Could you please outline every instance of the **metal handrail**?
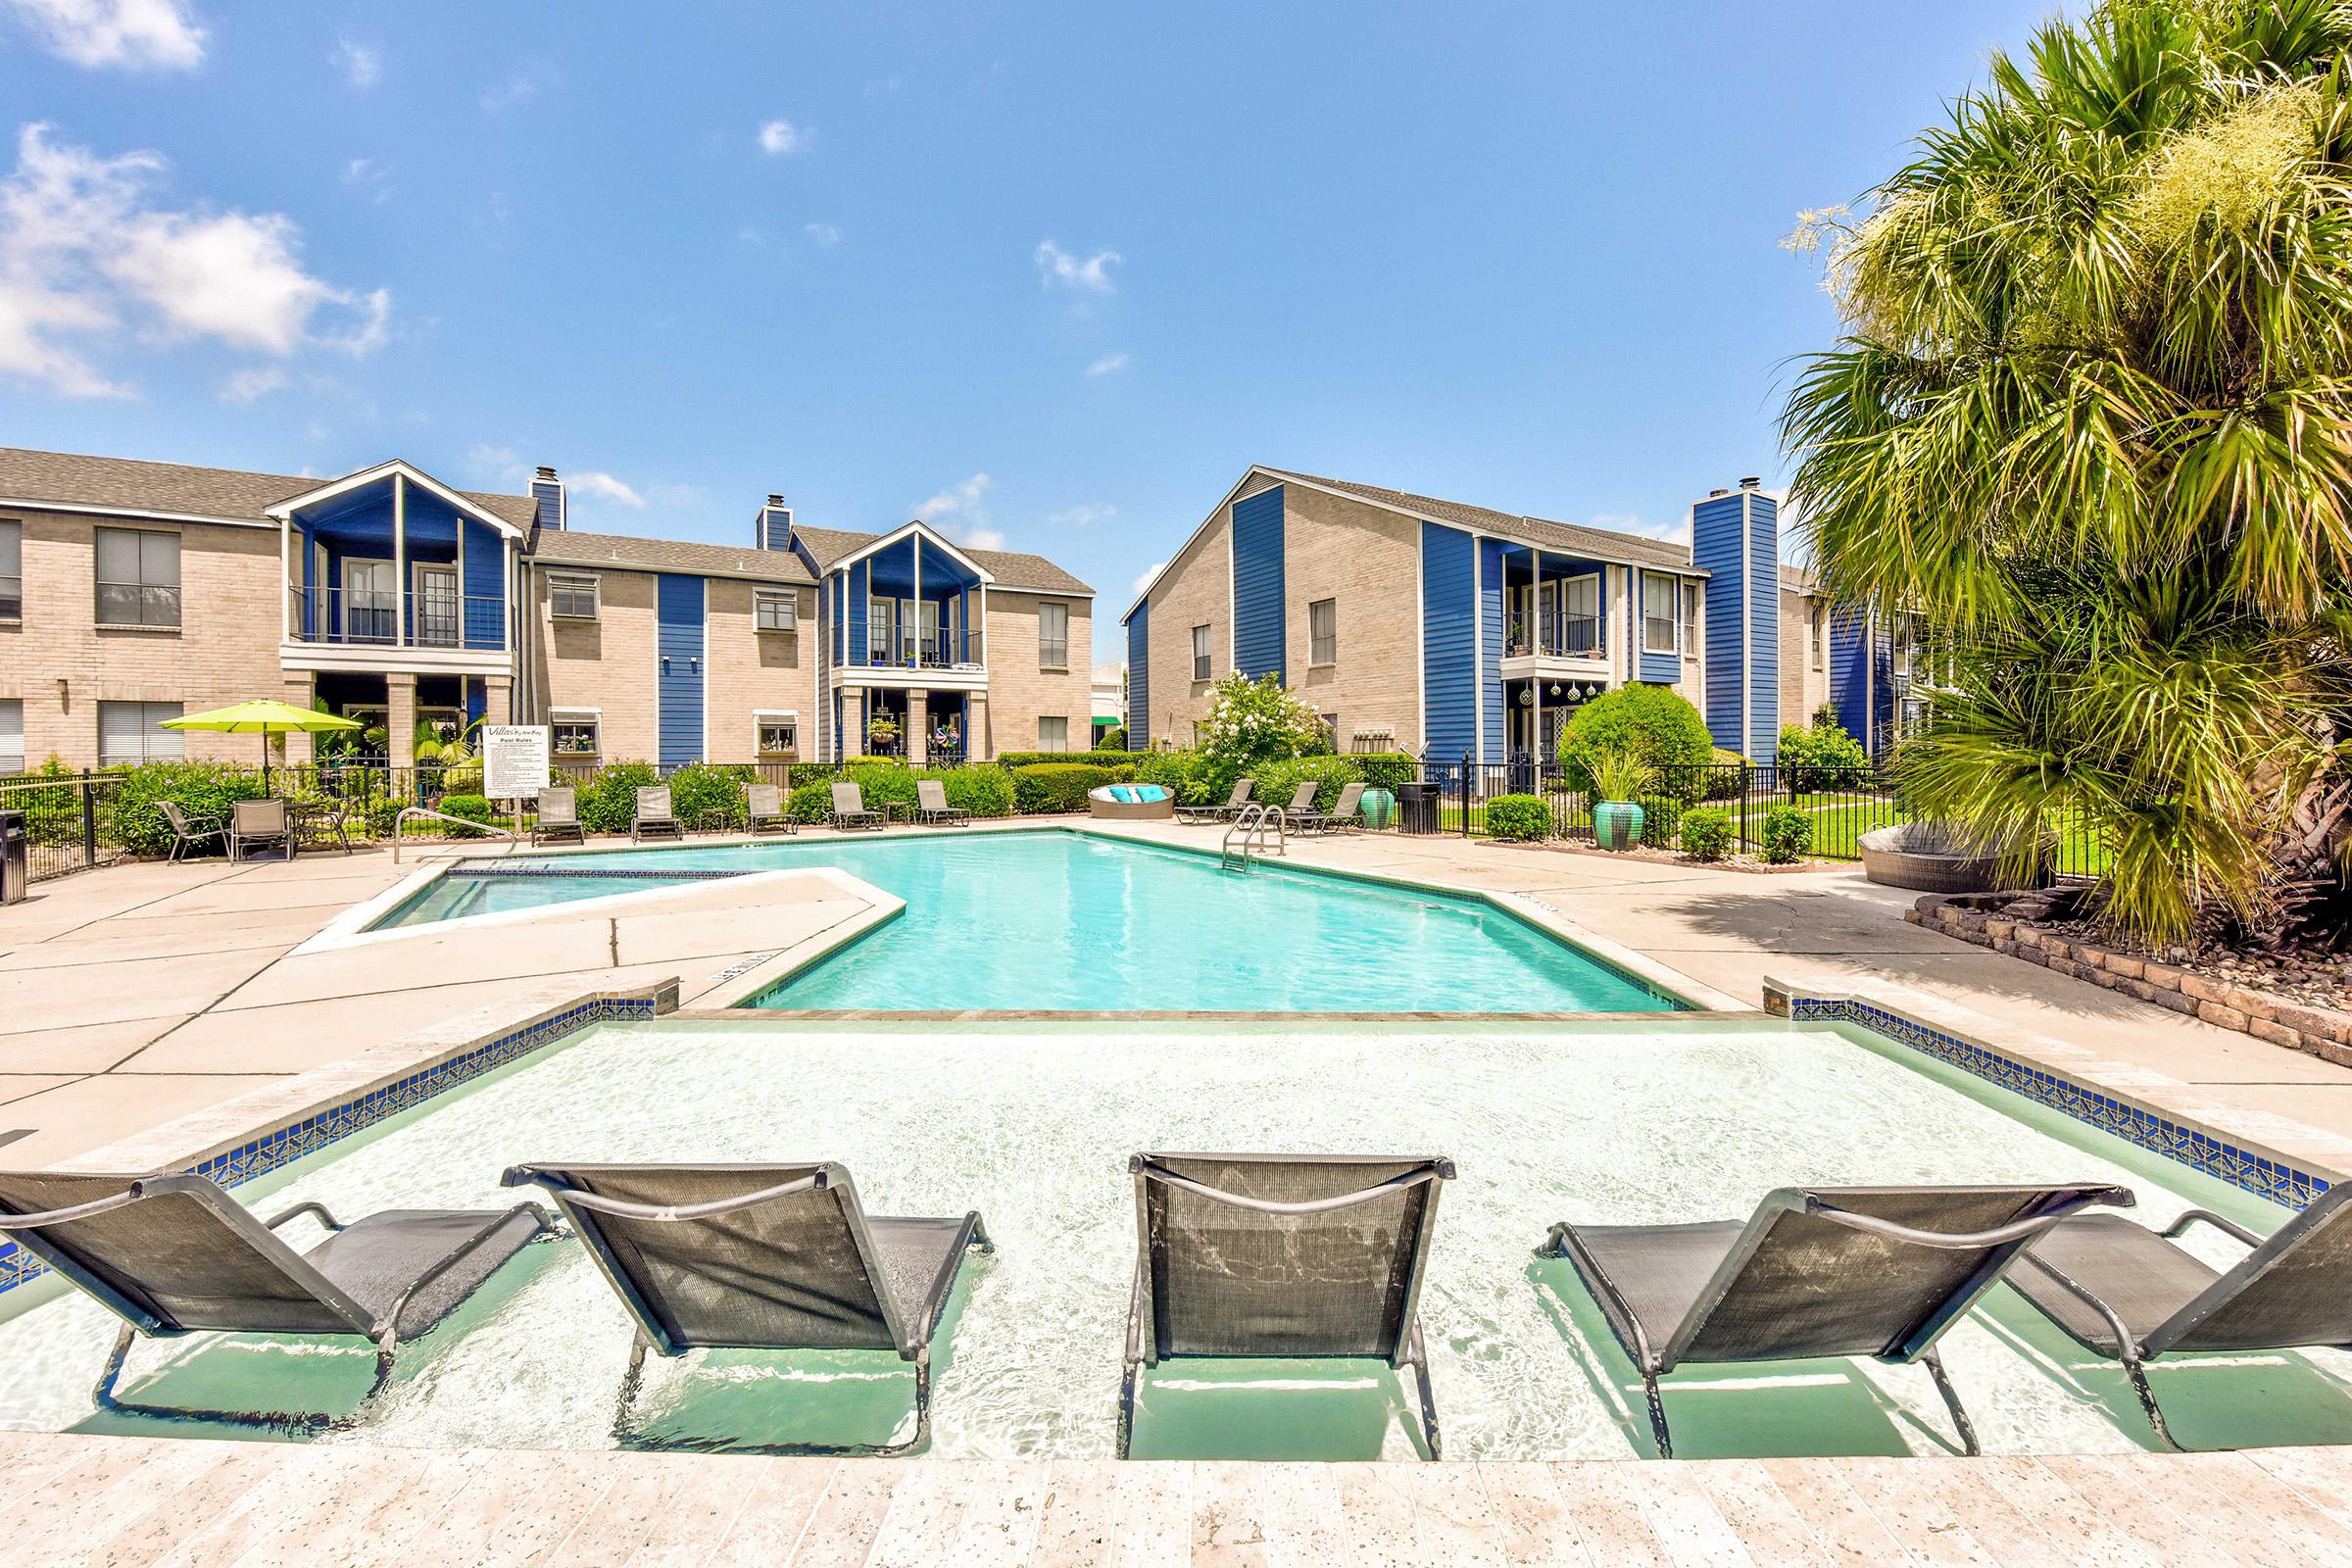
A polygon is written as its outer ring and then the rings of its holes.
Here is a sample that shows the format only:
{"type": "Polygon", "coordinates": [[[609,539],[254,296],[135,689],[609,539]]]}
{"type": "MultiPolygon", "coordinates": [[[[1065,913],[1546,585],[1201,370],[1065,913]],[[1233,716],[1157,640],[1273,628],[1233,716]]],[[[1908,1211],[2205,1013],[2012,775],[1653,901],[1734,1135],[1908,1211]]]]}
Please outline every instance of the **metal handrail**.
{"type": "Polygon", "coordinates": [[[1246,870],[1252,856],[1267,853],[1267,832],[1270,825],[1273,836],[1273,853],[1287,857],[1288,811],[1284,806],[1250,803],[1239,811],[1220,842],[1221,865],[1246,870]],[[1238,851],[1235,843],[1238,834],[1238,851]]]}
{"type": "Polygon", "coordinates": [[[419,807],[404,808],[396,816],[392,838],[393,863],[398,866],[402,837],[402,830],[411,818],[425,818],[455,824],[518,842],[522,836],[514,831],[419,807]]]}

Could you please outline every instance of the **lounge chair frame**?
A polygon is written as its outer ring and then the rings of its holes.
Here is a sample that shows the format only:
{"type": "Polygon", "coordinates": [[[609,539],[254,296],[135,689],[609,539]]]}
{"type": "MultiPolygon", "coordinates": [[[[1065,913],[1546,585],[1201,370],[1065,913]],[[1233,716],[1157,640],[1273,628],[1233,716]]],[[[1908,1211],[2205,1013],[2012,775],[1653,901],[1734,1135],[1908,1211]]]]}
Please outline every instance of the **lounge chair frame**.
{"type": "Polygon", "coordinates": [[[178,862],[183,855],[202,853],[196,848],[209,841],[217,841],[226,854],[228,843],[228,826],[225,817],[209,813],[187,813],[175,801],[158,802],[158,808],[174,838],[167,858],[169,862],[178,862]]]}
{"type": "MultiPolygon", "coordinates": [[[[836,1190],[856,1250],[898,1355],[913,1366],[915,1430],[906,1442],[886,1445],[727,1444],[723,1451],[741,1454],[896,1456],[918,1450],[930,1441],[931,1348],[965,1256],[975,1246],[983,1255],[995,1251],[979,1210],[967,1211],[949,1250],[950,1264],[936,1282],[918,1322],[904,1319],[884,1282],[878,1249],[847,1169],[827,1161],[782,1183],[709,1202],[669,1206],[632,1202],[582,1190],[564,1181],[562,1172],[581,1174],[659,1172],[662,1166],[620,1165],[516,1166],[503,1174],[502,1186],[538,1185],[552,1197],[630,1314],[634,1330],[629,1358],[617,1397],[612,1432],[621,1446],[647,1446],[634,1413],[647,1353],[675,1359],[702,1346],[672,1337],[599,1225],[599,1215],[655,1223],[695,1222],[740,1212],[762,1203],[813,1191],[836,1190]]],[[[713,1167],[688,1166],[675,1169],[785,1170],[788,1166],[713,1167]]],[[[767,1348],[788,1350],[805,1347],[778,1345],[767,1348]]]]}
{"type": "Polygon", "coordinates": [[[970,813],[968,809],[953,806],[948,801],[943,782],[935,779],[917,780],[917,819],[930,825],[966,826],[970,823],[970,813]]]}
{"type": "Polygon", "coordinates": [[[538,791],[531,841],[534,847],[549,844],[585,844],[585,830],[577,815],[576,786],[549,786],[538,791]]]}
{"type": "Polygon", "coordinates": [[[754,834],[773,832],[790,835],[798,832],[798,826],[789,816],[781,788],[775,784],[757,783],[746,786],[747,829],[754,834]]]}
{"type": "Polygon", "coordinates": [[[1254,780],[1251,776],[1237,779],[1226,801],[1218,804],[1189,806],[1178,804],[1173,808],[1176,819],[1181,823],[1215,823],[1235,815],[1253,802],[1254,780]]]}
{"type": "Polygon", "coordinates": [[[1359,782],[1350,782],[1344,786],[1332,811],[1326,812],[1310,808],[1303,812],[1292,813],[1288,824],[1291,831],[1305,833],[1329,833],[1343,830],[1352,832],[1360,825],[1360,802],[1367,786],[1359,782]]]}
{"type": "Polygon", "coordinates": [[[123,1321],[92,1395],[98,1408],[164,1420],[216,1422],[279,1430],[318,1431],[350,1423],[315,1414],[190,1409],[139,1404],[119,1398],[116,1391],[136,1338],[173,1339],[199,1333],[270,1333],[281,1331],[183,1324],[122,1290],[86,1264],[74,1248],[42,1233],[159,1198],[190,1198],[323,1311],[343,1320],[348,1327],[301,1332],[343,1333],[374,1342],[376,1358],[373,1379],[359,1403],[362,1408],[383,1389],[393,1373],[398,1346],[433,1328],[519,1247],[494,1259],[478,1281],[427,1321],[402,1325],[410,1304],[420,1292],[484,1249],[494,1246],[516,1216],[530,1215],[536,1232],[521,1245],[549,1239],[559,1232],[554,1216],[534,1201],[478,1214],[485,1223],[459,1245],[430,1258],[386,1306],[372,1311],[276,1237],[278,1228],[305,1214],[316,1218],[332,1237],[350,1229],[322,1203],[305,1200],[262,1221],[206,1178],[184,1174],[117,1177],[122,1190],[93,1200],[44,1211],[21,1212],[0,1206],[0,1230],[123,1321]]]}
{"type": "Polygon", "coordinates": [[[684,829],[676,818],[669,785],[640,787],[636,790],[631,834],[632,845],[651,839],[675,842],[683,842],[684,829]]]}
{"type": "MultiPolygon", "coordinates": [[[[1936,1341],[1993,1286],[2025,1247],[2071,1213],[2099,1202],[2128,1207],[2134,1200],[2127,1188],[2050,1188],[2041,1212],[1999,1227],[1966,1234],[1923,1231],[1840,1206],[1838,1200],[1867,1193],[1899,1197],[1967,1191],[1947,1188],[1783,1189],[1768,1195],[1745,1224],[1709,1280],[1664,1345],[1653,1345],[1631,1300],[1571,1221],[1554,1223],[1536,1251],[1539,1257],[1564,1257],[1572,1263],[1642,1378],[1653,1438],[1660,1457],[1673,1458],[1672,1439],[1659,1379],[1679,1366],[1706,1327],[1709,1317],[1739,1288],[1746,1264],[1771,1244],[1773,1227],[1786,1214],[1805,1215],[1901,1243],[1942,1250],[1984,1250],[1987,1254],[1968,1276],[1874,1357],[1885,1364],[1923,1364],[1951,1416],[1965,1454],[1981,1453],[1976,1430],[1941,1363],[1936,1341]]],[[[1725,1364],[1721,1357],[1705,1356],[1698,1364],[1725,1364]]],[[[1763,1359],[1806,1358],[1782,1352],[1763,1359]]]]}
{"type": "MultiPolygon", "coordinates": [[[[1427,1459],[1442,1457],[1441,1436],[1418,1309],[1442,1185],[1456,1174],[1452,1160],[1443,1157],[1321,1155],[1141,1153],[1131,1156],[1129,1168],[1134,1179],[1139,1242],[1137,1265],[1133,1280],[1116,1430],[1116,1455],[1123,1460],[1129,1458],[1138,1385],[1143,1370],[1159,1365],[1151,1281],[1154,1236],[1150,1213],[1150,1186],[1159,1182],[1229,1206],[1266,1214],[1313,1214],[1357,1206],[1425,1183],[1431,1186],[1411,1248],[1399,1302],[1392,1324],[1396,1348],[1389,1361],[1393,1370],[1412,1369],[1427,1459]],[[1352,1193],[1301,1202],[1268,1201],[1218,1189],[1180,1174],[1163,1162],[1173,1159],[1290,1165],[1388,1163],[1408,1166],[1398,1174],[1352,1193]]],[[[1296,1351],[1270,1352],[1291,1359],[1296,1351]]]]}
{"type": "Polygon", "coordinates": [[[288,860],[296,857],[295,828],[291,808],[283,799],[273,797],[263,800],[233,802],[227,825],[227,843],[230,860],[239,861],[246,859],[249,846],[279,845],[288,860]],[[278,826],[246,826],[246,817],[262,815],[262,809],[275,807],[278,826]]]}
{"type": "Polygon", "coordinates": [[[884,825],[882,814],[864,805],[860,787],[853,781],[835,780],[830,787],[831,808],[827,816],[828,824],[838,830],[881,829],[884,825]]]}

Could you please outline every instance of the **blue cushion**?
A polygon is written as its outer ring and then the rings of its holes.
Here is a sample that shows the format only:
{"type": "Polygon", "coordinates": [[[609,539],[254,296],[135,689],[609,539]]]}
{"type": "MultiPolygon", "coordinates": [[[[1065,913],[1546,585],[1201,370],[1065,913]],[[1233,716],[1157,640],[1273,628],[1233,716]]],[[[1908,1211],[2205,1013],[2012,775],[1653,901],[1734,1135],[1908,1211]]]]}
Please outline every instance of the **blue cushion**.
{"type": "Polygon", "coordinates": [[[1139,798],[1134,785],[1114,785],[1109,789],[1113,801],[1123,804],[1135,804],[1139,798]]]}

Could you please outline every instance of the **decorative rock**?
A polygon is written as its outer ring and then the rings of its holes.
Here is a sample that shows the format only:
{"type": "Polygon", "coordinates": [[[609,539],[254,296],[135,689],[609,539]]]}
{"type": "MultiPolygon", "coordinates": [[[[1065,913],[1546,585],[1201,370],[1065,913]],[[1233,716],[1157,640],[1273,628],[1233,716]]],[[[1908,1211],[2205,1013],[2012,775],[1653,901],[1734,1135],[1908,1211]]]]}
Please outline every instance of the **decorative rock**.
{"type": "Polygon", "coordinates": [[[2222,1028],[2244,1032],[2249,1021],[2245,1014],[2215,1001],[2201,1000],[2197,1003],[2196,1017],[2222,1028]]]}
{"type": "Polygon", "coordinates": [[[2220,1005],[2226,1005],[2227,988],[2194,973],[2183,973],[2179,988],[2186,995],[2202,1003],[2210,1003],[2220,1005]]]}
{"type": "Polygon", "coordinates": [[[2141,976],[2144,965],[2143,960],[2121,954],[2106,953],[2101,956],[2101,968],[2126,979],[2135,979],[2141,976]]]}
{"type": "Polygon", "coordinates": [[[2303,1048],[2302,1036],[2294,1029],[2261,1017],[2250,1017],[2245,1030],[2254,1037],[2276,1045],[2298,1050],[2303,1048]]]}
{"type": "Polygon", "coordinates": [[[2142,968],[2142,978],[2160,990],[2177,992],[2180,988],[2184,972],[2178,967],[2153,961],[2146,961],[2142,968]]]}

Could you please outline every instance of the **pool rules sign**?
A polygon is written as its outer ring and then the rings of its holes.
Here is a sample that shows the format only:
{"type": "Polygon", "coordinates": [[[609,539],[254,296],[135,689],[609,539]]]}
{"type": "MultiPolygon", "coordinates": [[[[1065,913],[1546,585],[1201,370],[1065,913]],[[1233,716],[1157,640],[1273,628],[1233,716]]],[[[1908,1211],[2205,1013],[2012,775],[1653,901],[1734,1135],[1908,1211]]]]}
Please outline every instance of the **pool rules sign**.
{"type": "Polygon", "coordinates": [[[481,732],[481,753],[484,774],[482,792],[490,800],[509,800],[518,803],[534,800],[551,782],[551,732],[548,726],[518,725],[485,725],[481,732]]]}

